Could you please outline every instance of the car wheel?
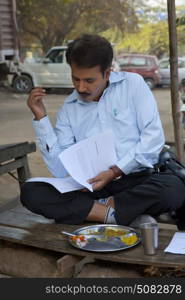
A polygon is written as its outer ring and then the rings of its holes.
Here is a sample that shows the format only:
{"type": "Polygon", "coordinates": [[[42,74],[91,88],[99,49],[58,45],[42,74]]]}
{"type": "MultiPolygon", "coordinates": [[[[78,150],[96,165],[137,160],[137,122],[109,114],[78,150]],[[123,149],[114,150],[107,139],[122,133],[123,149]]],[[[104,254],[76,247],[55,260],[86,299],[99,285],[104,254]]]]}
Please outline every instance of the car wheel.
{"type": "Polygon", "coordinates": [[[15,91],[19,93],[29,93],[33,87],[33,83],[31,78],[29,76],[25,75],[19,75],[21,76],[16,76],[13,80],[13,84],[12,84],[15,91]]]}
{"type": "Polygon", "coordinates": [[[152,89],[153,89],[155,85],[153,80],[148,78],[148,80],[146,77],[145,81],[149,88],[152,89]]]}

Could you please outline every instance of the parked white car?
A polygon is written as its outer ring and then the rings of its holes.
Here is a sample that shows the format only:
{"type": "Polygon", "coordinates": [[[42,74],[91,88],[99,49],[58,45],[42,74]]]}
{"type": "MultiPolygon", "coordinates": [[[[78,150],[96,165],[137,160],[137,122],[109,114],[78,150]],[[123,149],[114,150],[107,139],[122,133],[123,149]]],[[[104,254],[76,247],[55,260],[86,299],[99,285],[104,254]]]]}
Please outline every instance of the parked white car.
{"type": "MultiPolygon", "coordinates": [[[[57,46],[50,49],[44,58],[39,61],[26,61],[19,66],[20,74],[16,74],[9,80],[15,91],[21,93],[29,93],[33,87],[40,86],[46,89],[55,88],[74,88],[71,77],[71,69],[66,60],[66,54],[67,46],[57,46]]],[[[119,66],[115,59],[113,60],[112,69],[114,71],[119,71],[119,66]]]]}
{"type": "MultiPolygon", "coordinates": [[[[159,71],[161,76],[161,80],[160,85],[170,85],[170,63],[169,58],[164,58],[159,61],[159,71]]],[[[184,79],[185,77],[185,57],[179,57],[178,60],[178,83],[180,84],[183,78],[184,79]]]]}
{"type": "Polygon", "coordinates": [[[65,57],[67,46],[58,46],[50,49],[44,58],[39,61],[31,62],[25,62],[21,64],[19,68],[20,70],[20,75],[15,74],[12,80],[12,85],[15,90],[20,93],[29,93],[33,87],[40,86],[46,88],[73,88],[73,84],[71,78],[71,71],[70,67],[66,61],[66,55],[65,57]]]}

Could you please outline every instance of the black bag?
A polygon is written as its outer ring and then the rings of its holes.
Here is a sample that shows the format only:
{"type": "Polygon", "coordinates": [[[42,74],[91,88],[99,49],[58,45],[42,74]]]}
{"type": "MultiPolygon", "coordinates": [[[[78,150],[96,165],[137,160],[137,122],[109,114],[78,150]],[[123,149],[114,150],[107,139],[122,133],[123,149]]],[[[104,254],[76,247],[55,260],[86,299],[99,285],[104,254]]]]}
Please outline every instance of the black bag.
{"type": "MultiPolygon", "coordinates": [[[[166,152],[165,150],[161,152],[159,158],[159,162],[157,166],[160,172],[164,172],[169,170],[174,174],[177,176],[185,183],[185,166],[177,160],[177,159],[174,153],[168,150],[166,152]]],[[[184,203],[178,210],[174,212],[173,218],[175,219],[176,223],[177,226],[179,230],[185,230],[185,201],[184,203]]]]}
{"type": "Polygon", "coordinates": [[[181,179],[182,179],[185,184],[185,167],[182,163],[178,161],[174,153],[168,150],[163,150],[160,154],[159,158],[159,162],[157,166],[159,168],[160,172],[164,172],[168,170],[169,170],[181,179]]]}

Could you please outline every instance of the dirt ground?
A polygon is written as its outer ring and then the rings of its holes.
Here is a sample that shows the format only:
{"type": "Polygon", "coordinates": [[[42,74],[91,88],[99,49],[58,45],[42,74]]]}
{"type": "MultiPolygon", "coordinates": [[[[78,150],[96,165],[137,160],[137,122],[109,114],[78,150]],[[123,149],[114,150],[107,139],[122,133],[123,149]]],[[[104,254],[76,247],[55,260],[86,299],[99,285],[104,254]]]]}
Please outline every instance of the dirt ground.
{"type": "MultiPolygon", "coordinates": [[[[22,95],[14,93],[11,89],[5,88],[0,88],[0,145],[26,141],[36,141],[32,127],[32,114],[28,108],[26,102],[28,95],[22,95]]],[[[165,134],[166,140],[167,141],[173,142],[174,138],[173,131],[173,126],[171,114],[171,109],[170,90],[162,88],[153,90],[154,95],[156,98],[162,122],[165,134]]],[[[7,174],[0,177],[0,191],[1,197],[0,204],[8,199],[12,198],[19,193],[19,189],[17,181],[7,174]]],[[[55,113],[62,104],[67,94],[62,91],[58,90],[46,96],[45,101],[48,114],[53,124],[55,123],[55,113]]],[[[33,177],[44,176],[50,176],[50,175],[41,157],[39,150],[35,151],[37,152],[29,155],[29,164],[31,171],[33,177]]]]}

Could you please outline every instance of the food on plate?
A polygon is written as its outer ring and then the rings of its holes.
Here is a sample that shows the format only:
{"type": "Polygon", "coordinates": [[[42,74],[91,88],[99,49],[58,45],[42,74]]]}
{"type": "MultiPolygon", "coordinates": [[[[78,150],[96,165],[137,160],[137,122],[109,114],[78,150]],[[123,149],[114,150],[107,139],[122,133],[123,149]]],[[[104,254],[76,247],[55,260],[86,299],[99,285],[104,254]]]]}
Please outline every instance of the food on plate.
{"type": "Polygon", "coordinates": [[[121,241],[125,244],[129,246],[130,245],[131,245],[135,244],[138,240],[138,238],[136,234],[131,234],[133,235],[124,235],[120,237],[121,241]]]}
{"type": "Polygon", "coordinates": [[[87,250],[91,249],[94,251],[100,251],[97,249],[106,249],[103,251],[108,251],[111,249],[115,249],[117,250],[129,247],[136,244],[139,240],[139,238],[136,232],[135,232],[129,228],[124,228],[108,225],[110,226],[101,226],[96,228],[96,227],[88,229],[87,228],[83,229],[70,236],[70,239],[73,245],[75,245],[80,248],[83,248],[87,250]]]}
{"type": "Polygon", "coordinates": [[[73,242],[80,247],[82,247],[86,246],[87,242],[88,242],[86,238],[84,237],[86,236],[80,235],[75,235],[71,237],[70,237],[73,242]]]}
{"type": "Polygon", "coordinates": [[[76,241],[78,239],[81,241],[85,241],[86,240],[84,235],[75,235],[70,238],[74,241],[76,241]]]}
{"type": "Polygon", "coordinates": [[[125,230],[119,229],[115,229],[107,227],[105,230],[105,236],[112,237],[119,237],[126,234],[127,232],[125,230]]]}

